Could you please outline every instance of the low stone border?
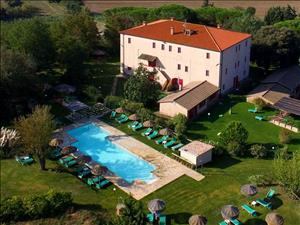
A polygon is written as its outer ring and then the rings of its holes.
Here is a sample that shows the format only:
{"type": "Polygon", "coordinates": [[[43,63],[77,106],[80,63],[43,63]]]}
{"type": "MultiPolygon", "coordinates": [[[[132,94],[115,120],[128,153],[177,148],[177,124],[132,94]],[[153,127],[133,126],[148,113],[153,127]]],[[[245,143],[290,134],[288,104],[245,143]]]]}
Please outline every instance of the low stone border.
{"type": "Polygon", "coordinates": [[[285,123],[280,122],[275,120],[272,120],[269,122],[273,124],[281,127],[296,133],[300,132],[298,131],[300,130],[296,127],[294,127],[285,123]]]}

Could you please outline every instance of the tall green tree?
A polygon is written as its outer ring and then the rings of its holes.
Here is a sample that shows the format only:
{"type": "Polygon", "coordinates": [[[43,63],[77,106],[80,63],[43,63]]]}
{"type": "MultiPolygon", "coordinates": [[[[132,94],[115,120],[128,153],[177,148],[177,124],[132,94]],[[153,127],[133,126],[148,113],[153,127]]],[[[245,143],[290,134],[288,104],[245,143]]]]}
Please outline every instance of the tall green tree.
{"type": "Polygon", "coordinates": [[[279,6],[275,7],[271,7],[266,14],[264,19],[267,25],[271,25],[278,22],[286,20],[291,20],[297,17],[297,14],[296,9],[289,5],[286,7],[281,7],[279,6]]]}
{"type": "Polygon", "coordinates": [[[30,115],[26,116],[22,116],[15,122],[15,126],[20,135],[20,141],[23,146],[23,150],[30,154],[34,155],[38,158],[40,165],[41,170],[46,170],[46,156],[48,152],[48,144],[52,136],[52,134],[55,128],[55,124],[53,118],[55,118],[51,115],[49,106],[37,106],[30,115]]]}
{"type": "Polygon", "coordinates": [[[160,87],[159,83],[152,79],[156,72],[151,72],[141,65],[134,71],[134,74],[129,77],[124,86],[124,94],[125,98],[131,101],[144,103],[142,104],[147,105],[155,103],[158,99],[160,92],[161,87],[160,87]]]}
{"type": "Polygon", "coordinates": [[[174,123],[175,131],[179,137],[183,135],[185,132],[187,128],[187,121],[188,121],[186,116],[182,114],[178,113],[180,114],[177,114],[172,120],[173,125],[174,123]]]}

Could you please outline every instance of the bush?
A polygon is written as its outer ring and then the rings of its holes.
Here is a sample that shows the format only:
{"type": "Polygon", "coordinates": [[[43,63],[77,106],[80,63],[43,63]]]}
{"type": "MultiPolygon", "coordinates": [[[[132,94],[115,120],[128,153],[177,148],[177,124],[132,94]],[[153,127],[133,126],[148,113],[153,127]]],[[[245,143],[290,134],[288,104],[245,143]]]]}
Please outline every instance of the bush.
{"type": "Polygon", "coordinates": [[[253,157],[258,158],[265,158],[267,156],[268,152],[267,148],[264,146],[259,144],[255,144],[250,147],[250,152],[253,157]]]}
{"type": "Polygon", "coordinates": [[[144,107],[144,104],[142,103],[130,101],[125,99],[125,101],[124,99],[121,103],[121,107],[127,111],[131,113],[135,113],[140,109],[144,107]]]}
{"type": "Polygon", "coordinates": [[[183,135],[185,132],[187,128],[187,117],[184,115],[179,113],[179,114],[176,115],[172,120],[172,122],[175,128],[175,131],[179,137],[183,135]]]}
{"type": "Polygon", "coordinates": [[[70,207],[72,203],[71,193],[61,192],[55,192],[51,190],[47,193],[43,195],[39,195],[35,196],[22,198],[18,197],[14,197],[8,198],[1,200],[1,212],[0,216],[1,220],[6,222],[11,221],[15,221],[25,219],[31,219],[44,218],[50,216],[54,216],[64,211],[70,207]]]}
{"type": "Polygon", "coordinates": [[[272,177],[264,175],[253,175],[248,178],[248,180],[249,182],[258,186],[269,186],[273,184],[274,184],[272,177]]]}
{"type": "Polygon", "coordinates": [[[291,138],[291,131],[290,131],[286,129],[282,128],[280,131],[279,136],[279,140],[281,144],[288,144],[290,142],[291,138]]]}
{"type": "Polygon", "coordinates": [[[123,99],[122,97],[116,96],[106,96],[105,100],[104,100],[106,107],[110,108],[111,109],[115,109],[119,107],[120,107],[121,103],[123,99]]]}
{"type": "Polygon", "coordinates": [[[88,85],[84,88],[83,92],[89,99],[95,103],[101,99],[102,99],[102,95],[100,90],[99,89],[92,85],[88,85]]]}
{"type": "Polygon", "coordinates": [[[139,108],[141,109],[138,109],[136,113],[137,113],[142,122],[149,120],[153,120],[154,118],[153,114],[152,113],[149,109],[143,108],[139,108]]]}
{"type": "Polygon", "coordinates": [[[260,111],[267,106],[266,102],[260,98],[256,98],[252,101],[253,103],[257,109],[259,111],[260,111]]]}
{"type": "Polygon", "coordinates": [[[243,155],[243,146],[239,143],[235,141],[232,141],[228,143],[227,146],[227,150],[229,154],[235,156],[239,156],[243,155]]]}

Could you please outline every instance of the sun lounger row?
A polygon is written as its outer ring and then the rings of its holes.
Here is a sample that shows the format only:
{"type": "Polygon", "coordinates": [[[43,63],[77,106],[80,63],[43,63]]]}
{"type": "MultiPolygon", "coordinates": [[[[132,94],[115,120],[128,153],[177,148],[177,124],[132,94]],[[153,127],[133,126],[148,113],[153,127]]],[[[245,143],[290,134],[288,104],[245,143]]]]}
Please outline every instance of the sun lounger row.
{"type": "Polygon", "coordinates": [[[34,159],[30,156],[16,156],[15,158],[17,162],[21,164],[22,165],[28,165],[34,162],[34,159]]]}
{"type": "MultiPolygon", "coordinates": [[[[158,218],[159,225],[166,225],[167,223],[167,219],[165,215],[160,215],[158,218]]],[[[150,223],[154,223],[154,218],[155,220],[154,214],[150,213],[148,214],[147,215],[147,219],[150,223]]]]}

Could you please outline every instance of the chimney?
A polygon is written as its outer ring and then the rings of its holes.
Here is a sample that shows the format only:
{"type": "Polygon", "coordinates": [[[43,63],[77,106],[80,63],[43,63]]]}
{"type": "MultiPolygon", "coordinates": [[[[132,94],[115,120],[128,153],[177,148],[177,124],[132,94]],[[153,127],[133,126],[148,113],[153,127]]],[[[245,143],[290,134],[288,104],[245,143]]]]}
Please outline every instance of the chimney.
{"type": "Polygon", "coordinates": [[[147,22],[145,21],[143,21],[143,26],[146,26],[147,24],[147,22]]]}
{"type": "Polygon", "coordinates": [[[171,17],[170,20],[173,21],[174,19],[174,17],[171,17]]]}
{"type": "Polygon", "coordinates": [[[170,34],[173,35],[174,35],[174,27],[171,27],[170,30],[170,34]]]}

